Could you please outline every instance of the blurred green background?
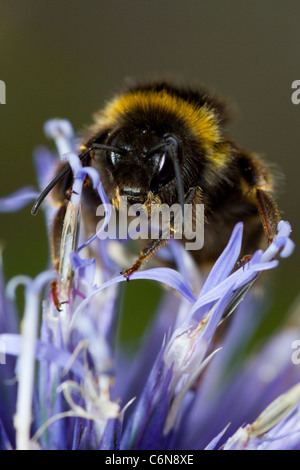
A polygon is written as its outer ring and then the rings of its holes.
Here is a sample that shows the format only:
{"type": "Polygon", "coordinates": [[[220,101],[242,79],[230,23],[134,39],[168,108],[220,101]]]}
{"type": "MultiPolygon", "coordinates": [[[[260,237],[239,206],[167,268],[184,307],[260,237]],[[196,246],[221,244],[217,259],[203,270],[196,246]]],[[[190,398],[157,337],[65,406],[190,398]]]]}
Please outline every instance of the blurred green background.
{"type": "MultiPolygon", "coordinates": [[[[60,116],[70,119],[76,129],[89,122],[93,113],[122,86],[125,78],[174,77],[188,84],[202,84],[230,100],[236,110],[235,120],[230,129],[233,137],[244,146],[265,156],[277,165],[286,178],[277,198],[285,219],[293,224],[293,238],[299,247],[299,224],[300,106],[292,105],[291,98],[293,81],[300,78],[300,4],[298,0],[228,1],[154,0],[84,0],[0,0],[0,79],[5,81],[7,89],[7,104],[0,106],[1,163],[0,178],[0,197],[36,181],[32,158],[32,149],[41,144],[54,145],[43,136],[43,124],[48,118],[60,116]]],[[[18,213],[1,215],[0,238],[5,247],[4,253],[5,273],[7,278],[20,273],[35,275],[46,267],[48,257],[46,237],[42,213],[33,219],[29,207],[18,213]]],[[[273,301],[268,326],[271,330],[280,321],[299,290],[299,249],[292,257],[283,261],[272,278],[273,301]]],[[[144,318],[152,311],[159,297],[159,288],[145,283],[136,288],[130,283],[126,286],[125,301],[127,311],[141,320],[133,330],[131,321],[126,321],[128,337],[140,334],[144,318]]]]}

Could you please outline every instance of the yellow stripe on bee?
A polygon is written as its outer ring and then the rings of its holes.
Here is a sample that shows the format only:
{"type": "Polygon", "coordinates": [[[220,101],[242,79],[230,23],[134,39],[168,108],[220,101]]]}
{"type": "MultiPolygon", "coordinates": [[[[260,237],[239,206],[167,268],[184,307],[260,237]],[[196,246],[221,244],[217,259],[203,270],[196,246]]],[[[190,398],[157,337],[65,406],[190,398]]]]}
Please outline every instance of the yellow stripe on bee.
{"type": "Polygon", "coordinates": [[[206,105],[198,106],[183,99],[172,95],[163,90],[159,92],[151,91],[138,91],[125,94],[117,97],[107,104],[106,108],[101,112],[101,121],[108,125],[112,125],[116,124],[122,115],[125,115],[138,109],[146,110],[152,110],[156,108],[158,115],[160,111],[166,111],[174,114],[175,119],[177,118],[184,122],[189,130],[193,133],[195,137],[201,141],[201,145],[210,159],[218,166],[225,163],[227,151],[227,146],[222,142],[217,119],[213,111],[206,105]]]}

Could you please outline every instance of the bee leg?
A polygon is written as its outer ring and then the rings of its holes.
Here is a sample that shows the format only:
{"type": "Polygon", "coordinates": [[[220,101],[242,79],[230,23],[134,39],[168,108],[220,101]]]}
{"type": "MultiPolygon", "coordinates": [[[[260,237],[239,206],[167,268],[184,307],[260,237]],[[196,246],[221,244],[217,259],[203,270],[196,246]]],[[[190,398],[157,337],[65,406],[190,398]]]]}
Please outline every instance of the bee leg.
{"type": "Polygon", "coordinates": [[[61,310],[61,303],[59,300],[59,290],[58,281],[56,280],[54,281],[52,281],[51,284],[50,288],[53,302],[56,308],[60,313],[61,310]]]}
{"type": "MultiPolygon", "coordinates": [[[[73,190],[73,186],[70,186],[65,192],[65,200],[66,198],[68,202],[69,200],[70,202],[72,194],[78,194],[73,190]]],[[[87,175],[84,181],[82,189],[83,190],[92,186],[92,181],[88,175],[87,175]]]]}
{"type": "Polygon", "coordinates": [[[141,250],[139,258],[137,260],[132,267],[120,273],[121,274],[125,277],[128,282],[129,280],[130,275],[138,270],[142,264],[150,259],[160,247],[164,246],[168,241],[168,239],[163,238],[163,233],[161,233],[159,238],[155,240],[152,240],[150,244],[149,244],[142,250],[141,250]]]}
{"type": "MultiPolygon", "coordinates": [[[[267,239],[268,245],[270,245],[278,232],[277,228],[279,223],[280,219],[279,211],[275,202],[271,195],[265,190],[260,188],[254,188],[256,192],[256,204],[260,218],[263,229],[267,239]]],[[[253,255],[245,255],[238,261],[237,266],[239,267],[243,267],[252,259],[253,255]]]]}
{"type": "MultiPolygon", "coordinates": [[[[142,264],[142,263],[147,261],[154,255],[157,250],[168,243],[168,239],[174,235],[174,215],[170,222],[170,227],[164,231],[160,231],[159,236],[157,239],[151,241],[140,253],[139,257],[132,267],[120,273],[129,281],[130,275],[138,270],[142,264]]],[[[185,204],[189,204],[196,200],[199,190],[196,186],[190,189],[185,197],[185,204]]]]}
{"type": "Polygon", "coordinates": [[[238,268],[242,267],[244,268],[247,263],[252,259],[253,255],[244,255],[241,259],[237,261],[237,264],[236,262],[238,268]]]}
{"type": "Polygon", "coordinates": [[[272,242],[277,233],[277,227],[280,220],[279,212],[276,203],[269,192],[272,188],[272,182],[269,177],[268,170],[263,163],[254,158],[252,155],[242,151],[239,156],[238,160],[241,174],[249,189],[249,192],[253,192],[255,195],[257,209],[266,236],[269,244],[272,242]]]}
{"type": "Polygon", "coordinates": [[[269,193],[263,189],[257,188],[256,191],[256,202],[258,210],[263,227],[265,233],[270,245],[277,234],[277,227],[280,220],[279,212],[277,206],[275,202],[269,193]]]}

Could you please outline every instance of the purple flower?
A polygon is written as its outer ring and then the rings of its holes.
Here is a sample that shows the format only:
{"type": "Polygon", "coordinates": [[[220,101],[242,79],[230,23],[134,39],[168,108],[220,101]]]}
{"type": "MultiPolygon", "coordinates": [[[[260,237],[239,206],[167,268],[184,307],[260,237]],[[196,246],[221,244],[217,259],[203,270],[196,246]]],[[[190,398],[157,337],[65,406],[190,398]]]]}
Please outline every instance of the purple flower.
{"type": "Polygon", "coordinates": [[[229,438],[223,447],[224,450],[292,450],[299,449],[300,419],[300,383],[298,383],[287,392],[277,398],[263,411],[251,425],[240,427],[231,438],[229,438]]]}
{"type": "MultiPolygon", "coordinates": [[[[112,213],[99,176],[94,168],[83,167],[76,154],[75,138],[69,122],[53,120],[45,125],[47,135],[55,139],[60,157],[69,162],[74,176],[73,192],[67,209],[62,240],[63,255],[59,272],[45,271],[32,280],[26,276],[19,276],[9,282],[5,290],[3,278],[0,276],[0,358],[5,357],[5,364],[0,364],[0,448],[5,449],[153,449],[243,449],[300,448],[300,417],[299,366],[292,361],[292,345],[300,336],[299,328],[289,325],[268,341],[255,356],[237,360],[244,352],[262,317],[256,295],[249,290],[262,271],[275,268],[279,263],[275,256],[288,257],[295,246],[289,237],[291,229],[287,222],[281,221],[278,227],[278,234],[266,251],[257,251],[245,266],[233,271],[240,254],[243,232],[242,222],[236,225],[227,246],[205,280],[187,252],[173,240],[163,255],[173,258],[179,269],[155,268],[134,273],[129,281],[138,287],[139,279],[153,280],[168,287],[158,310],[141,343],[141,347],[134,357],[129,357],[115,339],[118,326],[118,299],[120,283],[126,281],[110,254],[119,242],[99,239],[97,234],[87,240],[80,224],[80,202],[84,179],[88,174],[106,209],[103,231],[112,213]],[[58,312],[49,293],[41,294],[52,279],[59,279],[62,294],[67,301],[58,312]],[[13,292],[19,283],[25,285],[25,310],[19,332],[13,292]],[[234,314],[224,331],[222,323],[234,310],[234,314]],[[11,381],[16,374],[19,384],[11,381]],[[75,245],[79,233],[79,245],[75,245]]],[[[43,148],[34,154],[41,188],[48,183],[55,172],[56,158],[43,148]]],[[[16,210],[35,198],[37,192],[31,188],[26,188],[0,201],[0,210],[16,210]]],[[[44,204],[48,225],[52,223],[56,211],[47,199],[44,204]]]]}

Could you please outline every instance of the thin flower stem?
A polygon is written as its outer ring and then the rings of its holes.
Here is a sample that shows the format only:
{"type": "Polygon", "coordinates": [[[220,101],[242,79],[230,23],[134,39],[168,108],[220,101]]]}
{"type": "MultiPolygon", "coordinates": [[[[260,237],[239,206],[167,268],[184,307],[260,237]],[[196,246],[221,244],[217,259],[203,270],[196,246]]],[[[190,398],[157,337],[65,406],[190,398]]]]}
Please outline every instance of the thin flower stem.
{"type": "Polygon", "coordinates": [[[35,362],[35,353],[38,330],[39,300],[39,295],[35,292],[27,292],[25,312],[23,321],[21,353],[19,361],[19,383],[17,399],[16,414],[14,419],[14,423],[16,431],[16,446],[17,450],[29,450],[31,446],[30,443],[30,429],[32,418],[32,401],[34,384],[35,362]]]}

